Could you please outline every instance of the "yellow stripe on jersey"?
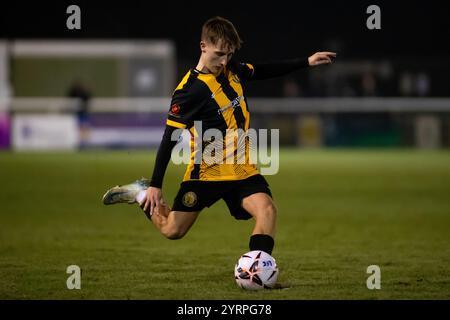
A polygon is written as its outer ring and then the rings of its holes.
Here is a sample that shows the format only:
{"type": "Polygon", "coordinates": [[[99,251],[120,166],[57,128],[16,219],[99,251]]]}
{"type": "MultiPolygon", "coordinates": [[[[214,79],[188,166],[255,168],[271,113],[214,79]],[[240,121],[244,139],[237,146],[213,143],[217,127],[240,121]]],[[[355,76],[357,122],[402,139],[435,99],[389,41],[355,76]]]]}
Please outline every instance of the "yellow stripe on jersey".
{"type": "Polygon", "coordinates": [[[230,103],[230,101],[225,94],[222,89],[220,84],[217,81],[215,77],[211,74],[198,74],[198,79],[204,82],[208,87],[212,94],[212,96],[220,107],[222,107],[230,103]]]}
{"type": "MultiPolygon", "coordinates": [[[[220,108],[230,105],[231,102],[223,91],[219,82],[217,81],[215,76],[211,74],[199,74],[198,79],[204,82],[208,87],[212,94],[212,96],[220,108]]],[[[237,128],[237,124],[235,119],[233,115],[233,108],[229,108],[229,109],[222,113],[222,115],[226,123],[228,128],[237,128]]]]}
{"type": "Polygon", "coordinates": [[[246,66],[250,69],[251,69],[252,73],[252,77],[254,73],[254,68],[252,64],[246,63],[246,66]]]}
{"type": "Polygon", "coordinates": [[[184,84],[185,85],[189,78],[191,72],[189,72],[191,71],[187,72],[185,76],[184,76],[182,80],[178,85],[174,91],[174,92],[178,90],[183,88],[184,84]]]}
{"type": "MultiPolygon", "coordinates": [[[[246,103],[244,99],[241,99],[240,102],[241,109],[245,119],[245,129],[246,131],[249,127],[250,115],[248,111],[246,103]]],[[[237,95],[242,97],[243,96],[243,92],[242,85],[233,81],[229,81],[230,85],[237,94],[237,95]]]]}
{"type": "Polygon", "coordinates": [[[194,167],[195,163],[194,163],[196,156],[196,152],[197,152],[201,151],[196,149],[198,148],[195,148],[195,139],[198,138],[198,134],[196,129],[193,125],[189,130],[191,136],[190,139],[189,143],[190,149],[190,161],[186,169],[183,179],[183,181],[186,181],[191,180],[191,174],[194,169],[194,167]]]}
{"type": "Polygon", "coordinates": [[[166,125],[167,125],[178,128],[182,129],[186,128],[186,124],[181,123],[167,119],[166,125]]]}

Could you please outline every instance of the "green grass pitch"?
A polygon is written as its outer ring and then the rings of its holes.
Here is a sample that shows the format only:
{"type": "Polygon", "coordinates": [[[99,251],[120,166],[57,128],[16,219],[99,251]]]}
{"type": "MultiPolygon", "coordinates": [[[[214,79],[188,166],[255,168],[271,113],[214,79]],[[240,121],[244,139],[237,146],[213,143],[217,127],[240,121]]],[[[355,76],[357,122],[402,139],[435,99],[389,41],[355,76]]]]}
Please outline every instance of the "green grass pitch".
{"type": "MultiPolygon", "coordinates": [[[[103,206],[101,198],[106,189],[114,185],[127,183],[143,176],[151,176],[155,152],[132,151],[64,153],[0,153],[0,299],[450,299],[450,151],[382,150],[331,150],[303,151],[284,149],[280,156],[280,172],[276,175],[267,177],[279,210],[276,244],[273,254],[280,268],[279,282],[289,285],[288,289],[250,292],[237,288],[233,274],[234,264],[240,255],[248,250],[248,240],[254,222],[233,220],[222,201],[204,211],[185,238],[174,241],[163,238],[136,205],[103,206]],[[82,268],[81,290],[68,290],[66,268],[74,263],[82,268]],[[381,290],[367,290],[368,265],[378,265],[381,269],[381,290]]],[[[164,191],[165,197],[171,204],[185,167],[170,165],[166,174],[164,191]]]]}

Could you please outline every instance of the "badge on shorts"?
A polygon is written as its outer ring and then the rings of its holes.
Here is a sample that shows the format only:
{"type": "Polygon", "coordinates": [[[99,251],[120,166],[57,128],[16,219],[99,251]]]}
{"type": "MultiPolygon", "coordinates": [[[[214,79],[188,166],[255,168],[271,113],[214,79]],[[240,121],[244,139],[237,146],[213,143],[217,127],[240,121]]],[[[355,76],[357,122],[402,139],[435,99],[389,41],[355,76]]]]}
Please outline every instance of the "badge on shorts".
{"type": "Polygon", "coordinates": [[[190,191],[186,193],[185,193],[182,199],[182,203],[187,207],[193,207],[197,202],[197,196],[194,192],[190,191]]]}

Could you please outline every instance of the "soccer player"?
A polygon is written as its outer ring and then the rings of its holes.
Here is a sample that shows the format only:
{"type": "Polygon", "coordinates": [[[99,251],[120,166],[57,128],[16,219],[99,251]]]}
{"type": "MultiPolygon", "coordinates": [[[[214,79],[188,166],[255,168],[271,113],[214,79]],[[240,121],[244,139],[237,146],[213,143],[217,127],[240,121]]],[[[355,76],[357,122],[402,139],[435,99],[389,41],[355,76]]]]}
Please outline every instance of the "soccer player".
{"type": "MultiPolygon", "coordinates": [[[[107,191],[103,197],[104,204],[127,203],[138,203],[146,215],[163,235],[169,239],[180,239],[186,234],[204,208],[209,207],[222,198],[225,201],[232,216],[236,219],[255,219],[255,224],[249,243],[250,250],[261,250],[271,254],[274,246],[274,242],[277,211],[268,184],[255,165],[249,162],[248,139],[237,139],[237,146],[233,145],[234,151],[221,154],[224,158],[235,155],[240,144],[244,144],[245,161],[211,163],[203,160],[197,161],[202,150],[194,147],[195,136],[202,135],[195,130],[194,122],[201,121],[203,131],[214,128],[225,134],[228,129],[241,129],[245,132],[249,129],[250,119],[249,109],[243,86],[246,82],[271,78],[281,76],[299,69],[325,64],[331,64],[336,54],[332,52],[318,52],[306,58],[298,58],[262,64],[241,63],[233,59],[233,55],[240,47],[242,42],[233,24],[228,20],[221,17],[214,17],[205,22],[202,28],[200,47],[201,53],[197,66],[189,70],[174,91],[163,137],[159,147],[151,180],[143,178],[130,184],[114,187],[107,191]],[[174,147],[178,138],[180,134],[178,129],[187,129],[191,134],[191,159],[171,209],[165,201],[162,192],[163,178],[174,147]]],[[[202,142],[202,148],[212,143],[224,145],[223,141],[211,141],[202,142]]]]}

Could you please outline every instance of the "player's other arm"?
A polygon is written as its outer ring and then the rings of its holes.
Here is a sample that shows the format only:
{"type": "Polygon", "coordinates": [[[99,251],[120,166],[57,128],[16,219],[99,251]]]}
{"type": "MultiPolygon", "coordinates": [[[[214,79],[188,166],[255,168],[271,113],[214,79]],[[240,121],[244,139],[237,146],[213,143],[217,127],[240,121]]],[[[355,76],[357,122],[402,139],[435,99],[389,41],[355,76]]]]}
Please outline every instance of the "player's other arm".
{"type": "Polygon", "coordinates": [[[297,70],[303,69],[312,66],[316,66],[324,64],[331,64],[336,56],[336,53],[332,52],[317,52],[308,57],[304,57],[274,61],[265,63],[249,64],[239,64],[239,69],[241,76],[245,80],[262,80],[282,76],[297,70]]]}
{"type": "Polygon", "coordinates": [[[188,128],[192,125],[193,121],[201,107],[201,98],[204,90],[196,84],[186,89],[182,89],[176,90],[172,98],[171,106],[169,111],[165,129],[160,146],[159,145],[152,176],[150,186],[147,190],[146,201],[144,207],[145,212],[149,207],[151,215],[154,208],[164,204],[162,192],[163,179],[169,162],[171,157],[172,150],[177,143],[181,135],[183,129],[188,128]]]}
{"type": "Polygon", "coordinates": [[[152,214],[155,207],[158,207],[164,203],[162,195],[162,190],[163,179],[169,162],[171,157],[171,153],[173,148],[176,144],[178,139],[181,134],[181,129],[176,132],[174,137],[171,137],[177,128],[170,125],[166,125],[162,140],[158,149],[152,176],[150,186],[147,190],[147,194],[146,201],[144,207],[145,212],[150,206],[150,214],[152,214]]]}

